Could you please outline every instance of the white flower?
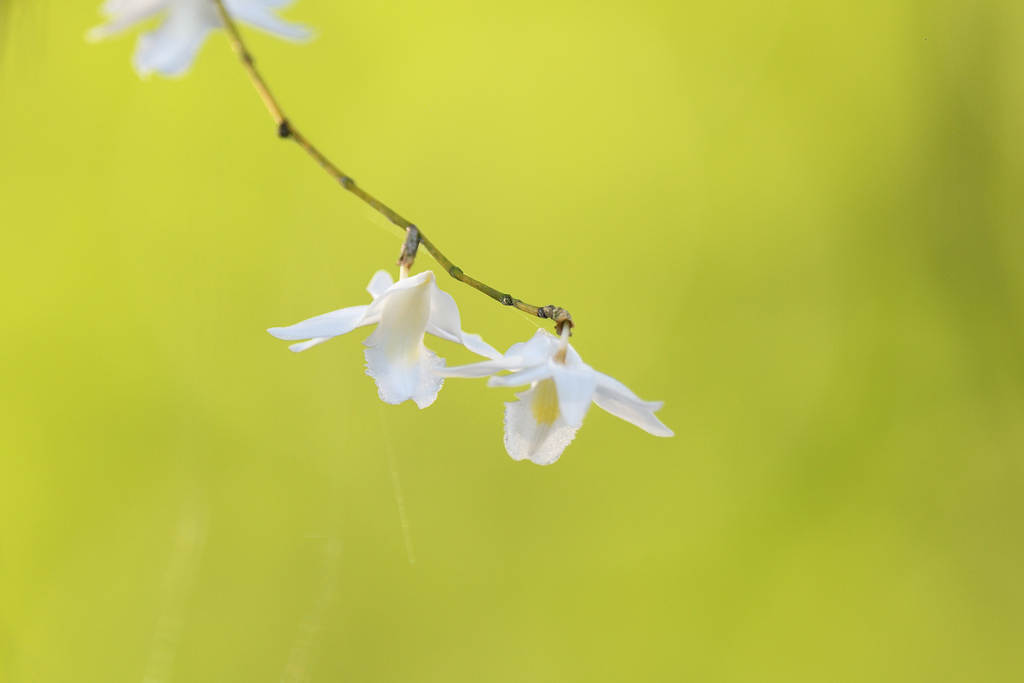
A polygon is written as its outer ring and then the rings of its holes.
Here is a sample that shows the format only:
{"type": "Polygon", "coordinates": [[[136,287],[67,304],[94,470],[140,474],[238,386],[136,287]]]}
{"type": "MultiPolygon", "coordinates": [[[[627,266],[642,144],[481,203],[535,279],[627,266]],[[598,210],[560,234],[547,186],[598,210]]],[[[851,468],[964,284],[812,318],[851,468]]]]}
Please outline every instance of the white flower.
{"type": "MultiPolygon", "coordinates": [[[[146,77],[154,71],[165,76],[180,76],[188,70],[210,31],[222,26],[214,0],[106,0],[100,10],[108,22],[93,28],[86,34],[90,41],[100,40],[159,14],[165,14],[162,22],[156,29],[140,34],[133,58],[133,65],[140,76],[146,77]]],[[[307,26],[285,22],[271,10],[289,5],[293,0],[224,0],[224,6],[230,16],[283,38],[294,40],[308,39],[313,33],[307,26]]]]}
{"type": "Polygon", "coordinates": [[[488,386],[518,386],[530,384],[530,389],[516,395],[519,400],[505,404],[505,448],[514,460],[528,459],[541,466],[555,462],[575,436],[592,401],[605,410],[657,436],[669,437],[675,434],[653,415],[664,404],[643,401],[623,384],[583,363],[576,351],[568,344],[567,328],[560,339],[541,329],[528,342],[515,344],[500,358],[441,371],[444,376],[461,377],[484,377],[503,370],[515,371],[510,375],[489,377],[488,386]]]}
{"type": "Polygon", "coordinates": [[[411,399],[421,408],[427,407],[435,400],[443,382],[439,372],[444,366],[444,360],[424,346],[423,341],[426,332],[446,340],[461,344],[471,351],[487,358],[498,358],[502,355],[475,334],[463,332],[454,298],[439,289],[433,271],[426,271],[395,283],[386,271],[377,271],[366,288],[373,298],[372,304],[345,308],[317,316],[288,327],[269,328],[269,334],[284,340],[308,340],[288,347],[295,352],[299,352],[360,327],[377,324],[376,330],[364,341],[368,375],[375,379],[381,400],[390,404],[398,404],[411,399]]]}

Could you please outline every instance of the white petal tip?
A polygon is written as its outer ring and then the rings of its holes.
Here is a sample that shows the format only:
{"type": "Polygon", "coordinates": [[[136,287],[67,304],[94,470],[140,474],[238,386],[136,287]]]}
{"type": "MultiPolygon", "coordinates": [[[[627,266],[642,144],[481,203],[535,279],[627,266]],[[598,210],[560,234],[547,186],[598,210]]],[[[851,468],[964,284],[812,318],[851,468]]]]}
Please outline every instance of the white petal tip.
{"type": "Polygon", "coordinates": [[[299,25],[295,33],[296,37],[292,39],[296,42],[310,42],[316,39],[320,34],[319,30],[307,25],[299,25]]]}
{"type": "Polygon", "coordinates": [[[295,43],[305,43],[310,42],[318,36],[319,32],[312,28],[306,25],[296,25],[288,24],[286,29],[284,26],[280,28],[269,32],[273,35],[284,40],[295,43]]]}
{"type": "Polygon", "coordinates": [[[84,37],[87,43],[96,43],[101,41],[108,37],[112,33],[108,30],[106,30],[101,25],[90,29],[86,32],[84,37]]]}

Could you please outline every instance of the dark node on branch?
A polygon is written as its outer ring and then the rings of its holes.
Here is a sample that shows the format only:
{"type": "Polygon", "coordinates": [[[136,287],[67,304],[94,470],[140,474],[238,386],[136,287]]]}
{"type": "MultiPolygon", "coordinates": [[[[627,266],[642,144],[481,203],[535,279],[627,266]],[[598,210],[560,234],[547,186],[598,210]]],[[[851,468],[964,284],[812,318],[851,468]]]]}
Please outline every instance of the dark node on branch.
{"type": "Polygon", "coordinates": [[[538,309],[537,317],[554,320],[556,332],[560,335],[565,324],[569,325],[571,336],[574,325],[571,314],[564,309],[553,305],[549,305],[538,309]]]}
{"type": "Polygon", "coordinates": [[[507,294],[503,294],[500,303],[506,306],[513,306],[515,303],[515,299],[511,295],[507,294]]]}
{"type": "Polygon", "coordinates": [[[280,123],[278,127],[278,136],[283,139],[291,136],[291,132],[290,125],[287,119],[283,119],[280,123]]]}
{"type": "Polygon", "coordinates": [[[399,259],[397,263],[400,267],[411,268],[414,262],[420,242],[420,236],[418,228],[414,225],[410,225],[406,230],[406,237],[403,243],[399,259]]]}
{"type": "Polygon", "coordinates": [[[241,54],[242,59],[247,65],[251,66],[255,66],[255,61],[251,54],[245,49],[241,54]]]}
{"type": "Polygon", "coordinates": [[[350,189],[355,187],[355,181],[351,178],[344,175],[340,177],[338,182],[346,189],[350,189]]]}
{"type": "Polygon", "coordinates": [[[448,271],[450,276],[456,279],[462,280],[460,276],[464,275],[461,268],[457,266],[452,266],[448,271]]]}

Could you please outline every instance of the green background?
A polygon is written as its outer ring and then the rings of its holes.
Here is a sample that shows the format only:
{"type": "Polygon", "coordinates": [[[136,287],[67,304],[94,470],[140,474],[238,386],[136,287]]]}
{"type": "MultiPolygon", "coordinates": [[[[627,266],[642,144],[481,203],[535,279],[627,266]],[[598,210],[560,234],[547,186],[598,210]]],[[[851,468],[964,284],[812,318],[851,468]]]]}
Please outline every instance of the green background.
{"type": "MultiPolygon", "coordinates": [[[[678,436],[660,440],[595,408],[561,460],[549,468],[511,461],[501,446],[502,404],[513,392],[450,379],[431,408],[382,405],[362,367],[362,330],[297,356],[263,330],[369,300],[363,289],[375,269],[392,268],[401,241],[367,207],[332,183],[293,144],[281,141],[220,32],[212,36],[186,79],[140,81],[128,65],[137,31],[94,46],[83,41],[99,3],[6,2],[0,84],[0,681],[502,681],[631,680],[754,681],[1024,681],[1024,3],[1014,0],[811,2],[335,2],[303,0],[285,14],[318,27],[318,39],[301,47],[245,30],[262,70],[292,119],[347,173],[420,226],[466,272],[531,303],[564,305],[579,323],[573,344],[588,363],[665,406],[658,415],[678,436]]],[[[464,326],[502,349],[533,334],[537,322],[442,276],[438,282],[459,301],[464,326]]],[[[427,340],[451,364],[473,360],[463,348],[427,340]]]]}

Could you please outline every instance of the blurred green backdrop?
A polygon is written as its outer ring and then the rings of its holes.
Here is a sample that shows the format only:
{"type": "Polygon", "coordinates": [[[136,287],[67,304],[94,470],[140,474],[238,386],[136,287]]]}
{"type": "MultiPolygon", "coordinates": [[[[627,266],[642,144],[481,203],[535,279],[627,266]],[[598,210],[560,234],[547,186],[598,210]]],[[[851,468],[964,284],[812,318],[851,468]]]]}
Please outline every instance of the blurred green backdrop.
{"type": "MultiPolygon", "coordinates": [[[[429,410],[382,405],[364,369],[358,332],[297,356],[263,330],[365,300],[368,277],[396,259],[400,240],[289,143],[281,142],[222,36],[215,33],[186,79],[139,81],[128,64],[137,32],[94,46],[82,40],[99,2],[7,1],[0,70],[0,681],[545,681],[590,680],[801,681],[1024,681],[1024,2],[982,0],[523,2],[300,1],[285,14],[318,27],[318,39],[300,47],[245,30],[262,70],[294,121],[350,175],[419,225],[466,271],[531,302],[567,306],[580,324],[574,343],[586,361],[666,407],[658,414],[678,435],[659,440],[595,408],[560,462],[545,468],[511,461],[501,446],[502,403],[513,393],[452,379],[429,410]]],[[[533,334],[536,323],[444,277],[465,325],[502,349],[533,334]]],[[[472,360],[464,350],[434,341],[451,364],[472,360]]]]}

